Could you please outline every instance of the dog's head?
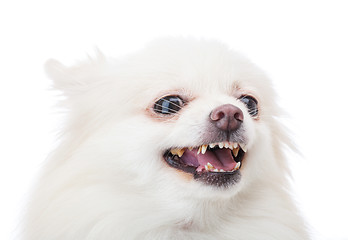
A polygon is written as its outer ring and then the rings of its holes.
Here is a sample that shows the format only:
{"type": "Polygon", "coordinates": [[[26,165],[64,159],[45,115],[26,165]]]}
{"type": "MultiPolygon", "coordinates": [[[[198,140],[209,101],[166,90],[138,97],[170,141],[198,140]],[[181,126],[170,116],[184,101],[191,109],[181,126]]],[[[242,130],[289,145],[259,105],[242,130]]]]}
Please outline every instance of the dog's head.
{"type": "Polygon", "coordinates": [[[162,191],[170,191],[175,194],[189,196],[208,197],[218,193],[230,196],[253,184],[276,179],[276,175],[283,174],[286,170],[282,161],[280,148],[283,142],[282,133],[276,119],[278,112],[271,83],[263,72],[246,59],[219,43],[211,41],[184,40],[180,39],[157,41],[136,54],[117,60],[112,60],[102,57],[69,69],[53,61],[47,64],[50,75],[55,79],[56,86],[65,92],[71,113],[69,125],[69,155],[76,155],[85,159],[82,164],[98,166],[99,171],[111,178],[119,178],[118,185],[122,181],[162,191]]]}

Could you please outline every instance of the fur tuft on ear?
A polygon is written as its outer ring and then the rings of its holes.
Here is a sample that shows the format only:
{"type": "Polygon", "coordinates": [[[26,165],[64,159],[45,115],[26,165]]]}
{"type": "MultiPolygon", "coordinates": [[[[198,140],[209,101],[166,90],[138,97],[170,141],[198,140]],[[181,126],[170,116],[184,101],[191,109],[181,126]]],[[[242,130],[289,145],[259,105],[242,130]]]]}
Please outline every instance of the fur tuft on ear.
{"type": "Polygon", "coordinates": [[[69,85],[70,78],[68,72],[68,68],[62,64],[58,61],[54,59],[50,59],[45,63],[44,68],[46,73],[53,81],[54,79],[54,86],[59,89],[63,89],[66,85],[69,85]]]}
{"type": "Polygon", "coordinates": [[[96,49],[94,58],[88,55],[88,60],[79,63],[72,67],[68,67],[64,65],[58,61],[53,59],[49,59],[45,64],[45,71],[49,78],[53,80],[54,84],[54,88],[63,91],[66,95],[70,95],[77,92],[81,92],[87,89],[98,82],[98,80],[103,76],[101,76],[105,69],[106,63],[105,65],[106,59],[99,49],[96,49]]]}

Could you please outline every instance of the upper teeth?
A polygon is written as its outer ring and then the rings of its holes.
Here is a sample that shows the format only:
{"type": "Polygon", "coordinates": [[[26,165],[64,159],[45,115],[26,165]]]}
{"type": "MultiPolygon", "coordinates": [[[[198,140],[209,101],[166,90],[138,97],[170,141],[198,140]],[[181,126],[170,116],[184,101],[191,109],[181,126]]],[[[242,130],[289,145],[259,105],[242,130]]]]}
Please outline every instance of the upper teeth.
{"type": "Polygon", "coordinates": [[[180,148],[174,148],[176,149],[171,149],[171,153],[174,155],[179,155],[177,156],[181,157],[185,151],[185,149],[184,148],[178,149],[180,148]]]}
{"type": "Polygon", "coordinates": [[[232,151],[235,158],[237,156],[239,151],[239,147],[235,148],[232,149],[232,151]]]}
{"type": "Polygon", "coordinates": [[[245,153],[246,151],[247,153],[247,148],[245,144],[241,143],[239,145],[245,153]]]}
{"type": "MultiPolygon", "coordinates": [[[[210,148],[213,148],[217,146],[220,148],[227,148],[231,149],[234,156],[235,157],[237,156],[240,149],[241,148],[245,153],[247,150],[247,148],[245,144],[233,142],[221,142],[217,143],[212,143],[208,145],[202,145],[198,147],[197,154],[205,154],[209,145],[210,148]]],[[[169,151],[174,155],[178,155],[180,157],[182,156],[187,148],[174,148],[169,151]]],[[[190,147],[189,146],[189,150],[191,150],[194,148],[190,147]]]]}
{"type": "Polygon", "coordinates": [[[207,149],[208,145],[202,145],[200,149],[201,149],[201,153],[204,154],[205,154],[205,153],[207,149]]]}
{"type": "Polygon", "coordinates": [[[211,148],[213,148],[217,146],[220,148],[228,148],[232,150],[234,156],[236,157],[238,154],[240,148],[242,148],[245,153],[247,150],[246,145],[240,143],[232,142],[220,142],[218,143],[212,143],[208,145],[201,145],[198,149],[197,154],[205,154],[208,146],[211,148]]]}

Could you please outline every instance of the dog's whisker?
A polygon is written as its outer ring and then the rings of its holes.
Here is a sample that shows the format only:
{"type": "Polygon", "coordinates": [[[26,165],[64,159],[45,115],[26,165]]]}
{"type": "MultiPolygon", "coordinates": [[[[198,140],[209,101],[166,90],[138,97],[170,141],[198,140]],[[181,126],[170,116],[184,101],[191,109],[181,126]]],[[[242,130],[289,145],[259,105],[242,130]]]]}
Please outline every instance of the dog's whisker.
{"type": "MultiPolygon", "coordinates": [[[[161,105],[157,103],[153,104],[156,106],[157,106],[168,109],[169,110],[178,112],[177,111],[179,110],[174,110],[168,107],[161,105]]],[[[178,106],[181,110],[181,107],[177,105],[172,103],[173,105],[178,106]]]]}
{"type": "Polygon", "coordinates": [[[171,104],[181,109],[182,107],[182,106],[175,104],[175,103],[163,98],[163,101],[169,102],[171,104]]]}
{"type": "Polygon", "coordinates": [[[171,115],[175,115],[178,111],[179,110],[174,110],[168,107],[160,105],[160,104],[155,103],[154,106],[158,106],[167,110],[168,110],[168,111],[171,115]]]}

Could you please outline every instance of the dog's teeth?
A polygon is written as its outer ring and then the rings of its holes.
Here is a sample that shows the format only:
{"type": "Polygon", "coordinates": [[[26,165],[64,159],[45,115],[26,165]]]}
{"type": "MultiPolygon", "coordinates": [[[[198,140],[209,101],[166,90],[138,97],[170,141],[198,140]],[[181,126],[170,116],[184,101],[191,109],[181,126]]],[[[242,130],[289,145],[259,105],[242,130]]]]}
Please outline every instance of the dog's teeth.
{"type": "Polygon", "coordinates": [[[241,164],[242,163],[238,162],[237,163],[233,170],[234,171],[239,169],[241,164]]]}
{"type": "Polygon", "coordinates": [[[212,164],[208,162],[206,165],[207,165],[208,169],[208,170],[213,171],[215,169],[216,169],[212,164]]]}
{"type": "Polygon", "coordinates": [[[220,149],[224,147],[224,143],[221,142],[218,144],[220,149]]]}
{"type": "Polygon", "coordinates": [[[177,149],[171,149],[171,151],[170,152],[174,155],[178,155],[180,157],[184,154],[185,150],[184,148],[178,149],[180,148],[175,148],[177,149]]]}
{"type": "Polygon", "coordinates": [[[219,169],[219,172],[225,172],[225,170],[221,169],[219,169]]]}
{"type": "Polygon", "coordinates": [[[202,147],[201,145],[198,149],[197,154],[200,154],[202,149],[202,147]]]}
{"type": "Polygon", "coordinates": [[[207,149],[208,145],[202,145],[201,148],[201,153],[204,154],[205,154],[205,153],[207,149]]]}
{"type": "Polygon", "coordinates": [[[214,170],[215,168],[212,164],[208,162],[205,166],[205,169],[208,171],[214,170]]]}
{"type": "Polygon", "coordinates": [[[193,150],[193,147],[191,147],[187,148],[191,151],[193,150]]]}
{"type": "Polygon", "coordinates": [[[213,171],[214,172],[219,172],[219,170],[215,168],[213,171]]]}
{"type": "Polygon", "coordinates": [[[238,143],[234,142],[236,143],[233,143],[233,148],[238,148],[238,143]]]}
{"type": "Polygon", "coordinates": [[[242,148],[243,151],[246,152],[247,152],[247,148],[245,144],[240,143],[239,145],[241,149],[242,148]]]}
{"type": "Polygon", "coordinates": [[[239,151],[239,147],[235,148],[232,149],[232,150],[234,157],[237,157],[239,151]]]}
{"type": "Polygon", "coordinates": [[[183,149],[181,149],[181,150],[178,154],[179,157],[182,157],[183,153],[184,155],[185,150],[183,149]]]}
{"type": "Polygon", "coordinates": [[[214,169],[214,166],[210,163],[209,162],[205,165],[207,165],[209,169],[214,169]]]}
{"type": "Polygon", "coordinates": [[[217,145],[214,143],[213,143],[209,144],[210,149],[211,148],[213,148],[217,145]]]}

